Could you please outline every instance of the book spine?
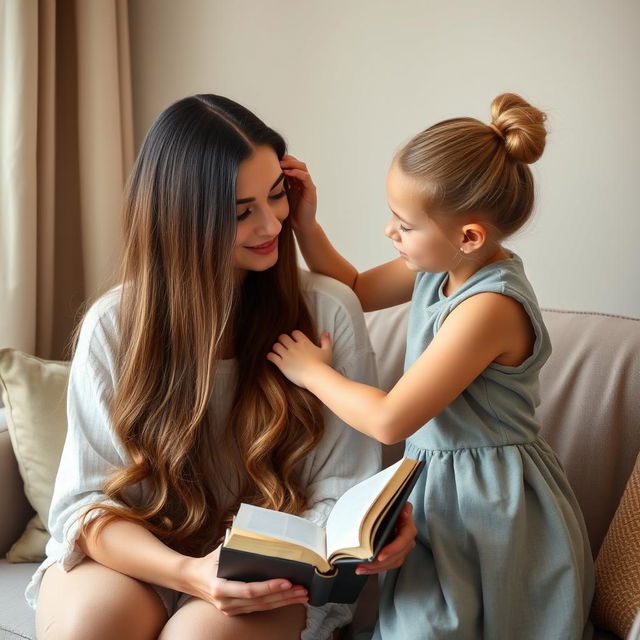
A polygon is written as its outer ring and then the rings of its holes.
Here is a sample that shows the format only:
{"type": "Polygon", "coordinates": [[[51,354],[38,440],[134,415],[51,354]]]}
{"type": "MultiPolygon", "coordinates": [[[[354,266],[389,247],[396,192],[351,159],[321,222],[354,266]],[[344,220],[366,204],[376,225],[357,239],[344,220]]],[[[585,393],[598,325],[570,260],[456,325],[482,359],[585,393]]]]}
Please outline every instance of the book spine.
{"type": "Polygon", "coordinates": [[[335,566],[337,570],[337,574],[333,583],[331,591],[328,595],[328,601],[336,603],[342,603],[351,604],[356,601],[368,579],[369,575],[357,575],[355,572],[357,566],[364,561],[357,559],[342,559],[335,562],[335,566]]]}
{"type": "Polygon", "coordinates": [[[314,575],[311,586],[309,590],[309,599],[308,604],[312,606],[321,606],[329,602],[332,591],[336,578],[337,572],[330,574],[322,574],[314,570],[314,575]]]}

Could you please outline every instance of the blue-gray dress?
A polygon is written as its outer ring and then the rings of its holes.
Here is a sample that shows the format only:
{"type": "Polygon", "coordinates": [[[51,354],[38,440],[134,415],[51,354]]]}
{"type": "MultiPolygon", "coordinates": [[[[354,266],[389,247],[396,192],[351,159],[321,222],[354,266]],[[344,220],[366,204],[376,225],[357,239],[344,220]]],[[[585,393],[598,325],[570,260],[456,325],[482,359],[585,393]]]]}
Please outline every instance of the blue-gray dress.
{"type": "Polygon", "coordinates": [[[593,590],[592,557],[583,518],[568,481],[552,449],[538,436],[539,426],[534,413],[538,398],[538,372],[552,351],[535,295],[517,255],[508,259],[483,267],[448,298],[443,292],[448,274],[418,274],[415,286],[409,323],[405,370],[423,353],[449,313],[462,301],[481,292],[497,292],[519,300],[530,317],[536,336],[533,352],[519,367],[491,364],[460,396],[407,440],[406,455],[427,462],[410,499],[418,532],[417,544],[401,568],[382,577],[379,620],[373,638],[392,640],[584,640],[593,636],[588,616],[593,590]]]}

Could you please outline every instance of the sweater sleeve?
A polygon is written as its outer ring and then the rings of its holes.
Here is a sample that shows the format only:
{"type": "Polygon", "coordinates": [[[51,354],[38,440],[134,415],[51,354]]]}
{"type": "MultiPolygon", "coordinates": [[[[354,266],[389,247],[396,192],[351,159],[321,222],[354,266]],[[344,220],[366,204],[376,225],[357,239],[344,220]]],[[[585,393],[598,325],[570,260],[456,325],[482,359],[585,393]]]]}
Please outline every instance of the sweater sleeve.
{"type": "MultiPolygon", "coordinates": [[[[348,426],[325,407],[323,412],[325,424],[325,432],[321,441],[305,462],[304,473],[308,491],[308,509],[300,515],[323,527],[335,502],[347,489],[377,472],[381,462],[380,444],[348,426]]],[[[326,330],[330,334],[333,350],[333,367],[348,378],[371,385],[377,385],[378,381],[374,353],[370,343],[360,304],[351,290],[341,283],[317,274],[303,273],[303,282],[306,288],[307,298],[319,333],[326,330]]],[[[347,624],[352,618],[354,605],[328,603],[320,607],[307,606],[307,626],[301,636],[302,640],[331,637],[333,630],[347,624]]]]}
{"type": "MultiPolygon", "coordinates": [[[[126,456],[113,431],[109,410],[115,384],[115,349],[116,345],[115,314],[113,307],[105,309],[105,302],[101,301],[86,314],[71,367],[67,397],[68,429],[54,488],[48,523],[52,541],[46,551],[68,571],[85,557],[76,544],[80,529],[80,518],[89,506],[96,503],[117,504],[105,496],[103,489],[106,481],[112,472],[126,464],[126,456]]],[[[104,512],[96,510],[87,515],[87,523],[104,512]]]]}
{"type": "MultiPolygon", "coordinates": [[[[69,571],[84,559],[85,555],[76,545],[80,530],[80,519],[89,506],[98,503],[116,505],[104,493],[105,482],[113,470],[126,464],[126,456],[112,428],[109,409],[115,386],[115,356],[117,343],[116,309],[119,296],[117,288],[95,303],[85,316],[76,347],[70,371],[67,395],[67,433],[56,478],[49,514],[48,526],[51,536],[46,547],[46,558],[36,570],[25,590],[25,596],[30,606],[35,608],[41,582],[46,568],[57,562],[65,571],[69,571]]],[[[102,514],[102,510],[94,510],[86,518],[87,523],[102,514]]]]}
{"type": "MultiPolygon", "coordinates": [[[[323,526],[336,500],[350,487],[376,473],[380,469],[381,452],[379,443],[348,426],[325,407],[324,412],[325,432],[322,440],[306,461],[304,473],[308,489],[308,509],[301,515],[323,526]]],[[[374,352],[370,343],[362,311],[354,293],[342,284],[314,273],[311,278],[311,305],[318,332],[328,331],[332,340],[333,354],[333,367],[343,375],[353,380],[374,386],[378,383],[374,352]]]]}

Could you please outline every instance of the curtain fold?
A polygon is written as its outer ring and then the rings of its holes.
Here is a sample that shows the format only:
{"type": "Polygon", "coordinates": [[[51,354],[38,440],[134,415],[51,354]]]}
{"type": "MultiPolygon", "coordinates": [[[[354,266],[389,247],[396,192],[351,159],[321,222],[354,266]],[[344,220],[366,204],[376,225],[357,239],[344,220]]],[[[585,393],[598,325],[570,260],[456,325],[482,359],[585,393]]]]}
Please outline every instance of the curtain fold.
{"type": "Polygon", "coordinates": [[[35,345],[36,323],[34,304],[37,294],[37,264],[33,259],[37,252],[37,145],[36,141],[38,77],[37,46],[25,46],[28,42],[37,43],[38,8],[35,2],[21,2],[17,0],[3,0],[0,18],[0,207],[0,347],[13,345],[23,349],[33,349],[35,345]]]}
{"type": "Polygon", "coordinates": [[[10,346],[47,358],[69,357],[68,346],[84,302],[102,293],[112,283],[121,249],[121,204],[124,185],[133,160],[133,138],[127,0],[1,0],[0,35],[1,68],[0,85],[1,132],[0,255],[0,347],[10,346]]]}

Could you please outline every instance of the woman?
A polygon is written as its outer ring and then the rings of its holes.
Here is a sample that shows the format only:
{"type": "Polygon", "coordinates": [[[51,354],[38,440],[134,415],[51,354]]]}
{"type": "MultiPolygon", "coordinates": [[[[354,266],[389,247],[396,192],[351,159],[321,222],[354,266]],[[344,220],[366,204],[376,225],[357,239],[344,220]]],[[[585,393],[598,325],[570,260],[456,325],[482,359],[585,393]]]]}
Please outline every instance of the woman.
{"type": "MultiPolygon", "coordinates": [[[[377,444],[347,428],[308,393],[293,386],[265,359],[276,336],[300,327],[315,336],[328,330],[334,338],[335,365],[351,378],[375,384],[375,365],[359,306],[348,290],[329,278],[298,274],[289,215],[289,200],[280,163],[286,151],[283,139],[242,106],[218,96],[200,95],[181,100],[163,111],[148,133],[134,167],[125,204],[126,244],[120,285],[93,305],[83,321],[72,365],[68,393],[68,431],[51,507],[47,556],[26,590],[32,607],[37,600],[36,623],[39,638],[125,639],[272,638],[325,638],[351,617],[346,605],[306,606],[306,591],[281,579],[248,584],[216,578],[219,543],[241,501],[299,514],[322,524],[337,496],[379,468],[377,444]]],[[[374,571],[398,565],[413,545],[414,527],[406,512],[398,538],[380,555],[374,571]]]]}

